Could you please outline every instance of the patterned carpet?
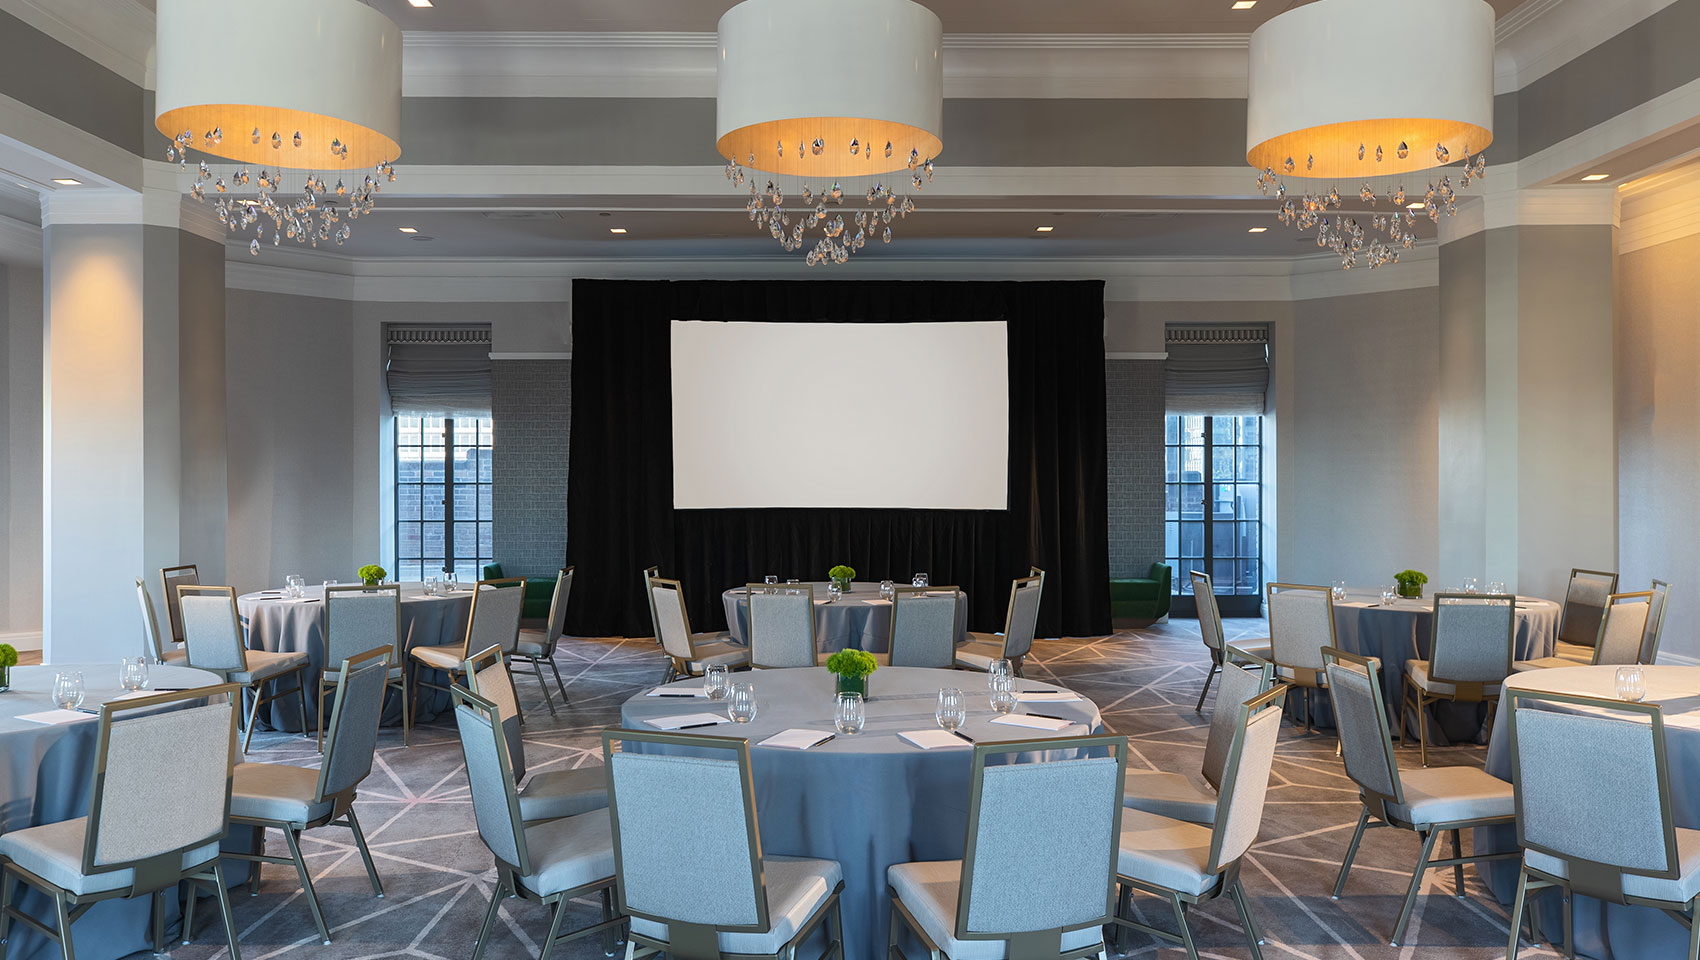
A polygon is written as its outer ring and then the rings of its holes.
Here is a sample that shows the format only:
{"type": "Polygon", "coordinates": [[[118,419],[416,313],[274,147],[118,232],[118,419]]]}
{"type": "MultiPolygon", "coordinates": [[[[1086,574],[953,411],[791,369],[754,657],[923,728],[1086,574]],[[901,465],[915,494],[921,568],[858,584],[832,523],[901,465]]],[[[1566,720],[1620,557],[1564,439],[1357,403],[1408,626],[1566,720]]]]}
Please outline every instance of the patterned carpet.
{"type": "MultiPolygon", "coordinates": [[[[491,857],[477,836],[457,738],[446,720],[414,731],[413,746],[404,749],[399,730],[385,729],[375,770],[361,790],[358,806],[388,896],[373,899],[348,831],[333,827],[310,832],[303,844],[335,943],[321,947],[291,870],[268,866],[258,897],[234,899],[245,959],[467,958],[495,877],[491,857]]],[[[1403,948],[1387,942],[1419,848],[1411,833],[1380,829],[1368,833],[1342,900],[1328,896],[1357,813],[1356,792],[1335,756],[1332,736],[1304,734],[1289,724],[1283,727],[1263,828],[1241,876],[1267,939],[1265,957],[1307,960],[1418,958],[1503,958],[1508,934],[1506,914],[1468,870],[1469,898],[1455,898],[1450,870],[1429,872],[1403,948]]],[[[1027,674],[1065,684],[1096,700],[1110,729],[1133,739],[1130,763],[1161,769],[1198,768],[1207,722],[1193,711],[1207,663],[1194,620],[1093,640],[1040,642],[1027,674]]],[[[563,643],[557,656],[573,702],[551,723],[534,680],[518,681],[529,719],[526,752],[532,771],[600,763],[599,730],[617,720],[620,702],[660,679],[664,663],[651,640],[582,640],[563,643]]],[[[488,956],[500,960],[536,956],[548,922],[543,908],[509,899],[488,956]]],[[[1249,957],[1230,902],[1206,903],[1192,915],[1201,958],[1249,957]]],[[[313,764],[312,743],[296,736],[257,736],[252,760],[313,764]]],[[[186,960],[223,957],[222,935],[210,911],[202,911],[195,944],[173,951],[186,960]]],[[[1181,958],[1183,950],[1129,933],[1128,956],[1181,958]]],[[[1430,752],[1432,764],[1481,764],[1483,748],[1459,747],[1430,752]]],[[[568,944],[557,956],[590,960],[602,955],[598,937],[568,944]]],[[[1229,621],[1229,638],[1268,635],[1263,621],[1229,621]]],[[[1153,924],[1169,929],[1167,909],[1135,900],[1153,924]]],[[[1551,948],[1524,949],[1523,957],[1554,958],[1551,948]]],[[[1400,753],[1401,764],[1416,765],[1415,748],[1400,753]]],[[[585,903],[582,920],[600,915],[594,904],[585,903]]],[[[274,834],[268,849],[281,852],[283,840],[274,834]]]]}

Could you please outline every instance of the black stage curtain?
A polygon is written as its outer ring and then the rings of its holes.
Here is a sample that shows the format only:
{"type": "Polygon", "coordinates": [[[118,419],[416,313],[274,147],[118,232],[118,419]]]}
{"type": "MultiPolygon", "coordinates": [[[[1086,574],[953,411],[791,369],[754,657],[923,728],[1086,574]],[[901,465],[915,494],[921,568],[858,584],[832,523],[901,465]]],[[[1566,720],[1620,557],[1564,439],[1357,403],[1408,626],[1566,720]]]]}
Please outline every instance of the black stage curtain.
{"type": "MultiPolygon", "coordinates": [[[[684,583],[693,630],[724,629],[723,590],[767,575],[821,581],[836,562],[853,565],[861,581],[908,581],[913,571],[928,570],[934,584],[958,584],[969,594],[971,629],[1001,630],[1012,580],[1037,565],[1048,572],[1040,636],[1091,636],[1109,633],[1105,359],[1103,340],[1103,282],[633,281],[577,280],[573,292],[573,358],[568,561],[578,568],[567,629],[576,636],[652,634],[640,571],[651,564],[684,583]],[[1009,510],[779,509],[674,510],[672,498],[670,320],[873,322],[1005,320],[1010,338],[1009,510]]],[[[873,397],[852,406],[853,415],[888,415],[873,397]]]]}

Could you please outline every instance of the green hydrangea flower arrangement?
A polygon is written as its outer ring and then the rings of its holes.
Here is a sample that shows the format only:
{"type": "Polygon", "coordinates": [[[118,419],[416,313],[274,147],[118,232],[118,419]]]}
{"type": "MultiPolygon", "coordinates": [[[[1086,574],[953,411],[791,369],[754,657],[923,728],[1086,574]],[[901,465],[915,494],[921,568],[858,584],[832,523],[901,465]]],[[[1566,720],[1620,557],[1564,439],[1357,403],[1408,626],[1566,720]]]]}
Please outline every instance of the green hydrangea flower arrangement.
{"type": "Polygon", "coordinates": [[[840,586],[846,593],[850,590],[851,584],[856,575],[855,569],[843,563],[832,567],[828,572],[829,579],[840,586]]]}
{"type": "Polygon", "coordinates": [[[18,664],[19,659],[16,649],[11,644],[0,643],[0,692],[9,689],[10,669],[18,664]]]}
{"type": "Polygon", "coordinates": [[[381,584],[387,575],[387,571],[379,565],[373,564],[367,564],[359,568],[356,573],[364,585],[371,586],[381,584]]]}
{"type": "Polygon", "coordinates": [[[1399,593],[1401,597],[1412,598],[1421,598],[1424,585],[1429,581],[1427,575],[1419,571],[1407,569],[1395,575],[1399,593]]]}
{"type": "Polygon", "coordinates": [[[866,700],[867,692],[867,678],[878,669],[878,662],[872,654],[856,649],[844,649],[833,654],[827,659],[826,668],[835,675],[837,693],[853,692],[860,693],[866,700]]]}

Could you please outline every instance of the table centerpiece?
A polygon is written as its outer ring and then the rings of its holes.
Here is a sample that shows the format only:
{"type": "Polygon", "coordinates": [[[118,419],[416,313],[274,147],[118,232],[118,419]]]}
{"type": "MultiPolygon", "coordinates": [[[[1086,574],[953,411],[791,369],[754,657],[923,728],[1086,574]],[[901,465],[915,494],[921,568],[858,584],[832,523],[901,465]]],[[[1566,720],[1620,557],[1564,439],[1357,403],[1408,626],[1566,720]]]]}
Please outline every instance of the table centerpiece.
{"type": "Polygon", "coordinates": [[[856,649],[844,649],[833,654],[827,659],[826,667],[835,677],[837,693],[859,693],[865,701],[868,695],[867,690],[867,679],[878,667],[878,662],[872,654],[856,649]]]}

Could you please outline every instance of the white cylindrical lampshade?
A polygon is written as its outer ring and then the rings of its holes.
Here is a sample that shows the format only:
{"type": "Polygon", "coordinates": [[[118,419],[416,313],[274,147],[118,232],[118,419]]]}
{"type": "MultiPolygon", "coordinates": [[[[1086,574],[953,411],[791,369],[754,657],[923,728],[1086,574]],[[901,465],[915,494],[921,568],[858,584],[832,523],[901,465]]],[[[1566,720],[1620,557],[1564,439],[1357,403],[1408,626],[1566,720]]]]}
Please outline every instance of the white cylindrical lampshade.
{"type": "Polygon", "coordinates": [[[1247,161],[1254,167],[1283,173],[1288,157],[1294,161],[1294,176],[1346,179],[1398,174],[1438,166],[1436,144],[1445,145],[1452,162],[1485,149],[1493,140],[1494,9],[1484,0],[1319,0],[1276,16],[1251,36],[1247,129],[1247,161]],[[1403,143],[1408,156],[1398,156],[1403,143]]]}
{"type": "Polygon", "coordinates": [[[196,149],[239,162],[295,169],[353,169],[395,160],[400,155],[402,34],[393,22],[357,0],[290,0],[283,4],[262,0],[157,0],[156,126],[167,138],[191,131],[196,149]],[[223,142],[214,146],[202,138],[215,128],[222,128],[223,142]],[[348,147],[347,159],[332,153],[333,139],[348,147]],[[282,139],[274,148],[273,133],[282,139]]]}
{"type": "Polygon", "coordinates": [[[935,14],[911,0],[746,0],[726,12],[719,21],[717,144],[721,156],[759,171],[808,177],[845,177],[881,174],[907,168],[912,150],[925,162],[942,151],[942,24],[935,14]],[[825,141],[819,156],[812,151],[816,138],[825,141]]]}

